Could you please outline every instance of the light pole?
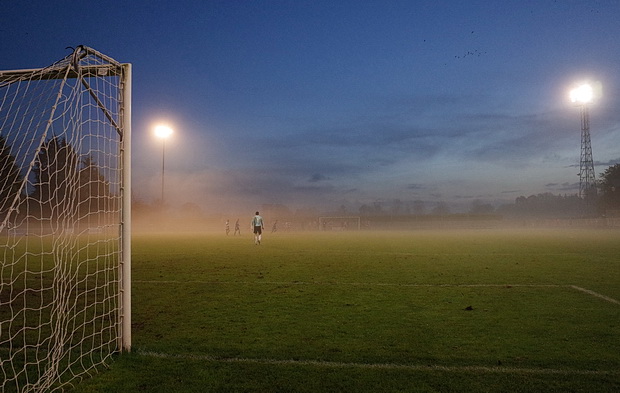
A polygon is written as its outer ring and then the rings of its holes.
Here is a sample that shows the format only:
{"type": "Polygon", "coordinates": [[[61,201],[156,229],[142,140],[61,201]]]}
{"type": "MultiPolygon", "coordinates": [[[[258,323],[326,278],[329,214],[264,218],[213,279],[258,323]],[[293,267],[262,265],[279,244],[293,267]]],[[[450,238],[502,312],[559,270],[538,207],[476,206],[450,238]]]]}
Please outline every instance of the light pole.
{"type": "Polygon", "coordinates": [[[591,197],[596,196],[595,174],[592,153],[589,122],[589,112],[588,105],[593,102],[594,94],[594,90],[590,84],[585,83],[570,91],[570,98],[573,103],[580,107],[581,119],[581,143],[580,166],[580,174],[579,172],[580,182],[579,197],[586,199],[588,202],[591,197]]]}
{"type": "Polygon", "coordinates": [[[165,141],[171,136],[173,132],[172,128],[165,125],[157,125],[154,130],[156,136],[162,140],[162,165],[161,188],[161,204],[163,209],[164,203],[164,182],[165,160],[165,141]]]}

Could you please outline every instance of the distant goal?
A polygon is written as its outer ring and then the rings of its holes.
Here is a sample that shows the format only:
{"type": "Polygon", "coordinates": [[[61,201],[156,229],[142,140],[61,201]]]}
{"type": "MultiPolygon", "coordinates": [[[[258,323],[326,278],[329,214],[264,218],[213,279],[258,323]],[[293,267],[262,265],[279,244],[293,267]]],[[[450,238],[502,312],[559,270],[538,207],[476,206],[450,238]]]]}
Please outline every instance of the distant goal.
{"type": "Polygon", "coordinates": [[[326,231],[338,231],[357,230],[361,230],[361,217],[357,216],[324,216],[319,218],[319,230],[326,231]]]}
{"type": "Polygon", "coordinates": [[[131,65],[120,63],[88,47],[79,46],[70,55],[46,68],[8,71],[0,71],[0,392],[44,392],[62,390],[94,372],[111,360],[113,353],[129,349],[131,344],[130,261],[130,183],[131,65]]]}

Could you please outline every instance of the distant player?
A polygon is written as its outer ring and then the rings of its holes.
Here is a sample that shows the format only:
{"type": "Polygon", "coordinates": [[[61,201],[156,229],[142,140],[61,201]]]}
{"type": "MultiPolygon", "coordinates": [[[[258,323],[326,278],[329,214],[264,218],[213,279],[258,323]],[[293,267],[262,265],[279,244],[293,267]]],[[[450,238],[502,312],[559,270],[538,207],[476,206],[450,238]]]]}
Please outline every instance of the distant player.
{"type": "Polygon", "coordinates": [[[255,244],[260,245],[262,236],[262,230],[264,229],[264,225],[263,218],[260,216],[258,211],[257,211],[254,216],[251,223],[251,227],[253,231],[254,234],[255,244]]]}
{"type": "Polygon", "coordinates": [[[225,223],[225,228],[226,236],[230,235],[229,234],[230,228],[229,220],[227,219],[225,223]]]}
{"type": "Polygon", "coordinates": [[[239,219],[237,219],[235,225],[234,236],[238,234],[240,235],[240,228],[239,219]]]}
{"type": "Polygon", "coordinates": [[[272,231],[271,232],[273,233],[277,231],[277,220],[276,220],[273,225],[272,227],[272,231]]]}

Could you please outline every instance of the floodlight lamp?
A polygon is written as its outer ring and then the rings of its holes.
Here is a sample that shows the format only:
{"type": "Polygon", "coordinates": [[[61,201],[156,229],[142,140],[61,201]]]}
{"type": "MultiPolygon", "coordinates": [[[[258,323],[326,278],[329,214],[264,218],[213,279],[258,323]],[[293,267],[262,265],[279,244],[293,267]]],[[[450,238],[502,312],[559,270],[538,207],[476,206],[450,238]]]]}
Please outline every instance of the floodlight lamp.
{"type": "Polygon", "coordinates": [[[154,130],[156,136],[162,139],[166,139],[171,136],[173,132],[172,128],[169,127],[165,125],[157,125],[154,130]]]}
{"type": "Polygon", "coordinates": [[[570,98],[573,103],[578,104],[587,104],[593,101],[594,93],[592,86],[586,83],[581,85],[570,92],[570,98]]]}

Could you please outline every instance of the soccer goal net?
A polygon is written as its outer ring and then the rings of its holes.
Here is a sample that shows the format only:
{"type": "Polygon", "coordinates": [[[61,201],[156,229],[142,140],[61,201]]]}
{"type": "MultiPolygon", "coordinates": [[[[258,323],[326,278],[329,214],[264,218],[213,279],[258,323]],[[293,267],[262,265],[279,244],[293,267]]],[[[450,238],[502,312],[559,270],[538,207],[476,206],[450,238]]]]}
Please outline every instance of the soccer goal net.
{"type": "Polygon", "coordinates": [[[330,231],[358,230],[361,229],[361,220],[359,216],[325,216],[323,217],[319,217],[319,230],[330,231]]]}
{"type": "Polygon", "coordinates": [[[0,392],[37,392],[62,390],[96,371],[110,360],[112,354],[130,347],[130,245],[129,241],[130,221],[130,91],[131,65],[122,64],[88,47],[80,46],[68,56],[46,68],[25,70],[0,71],[0,392]]]}

